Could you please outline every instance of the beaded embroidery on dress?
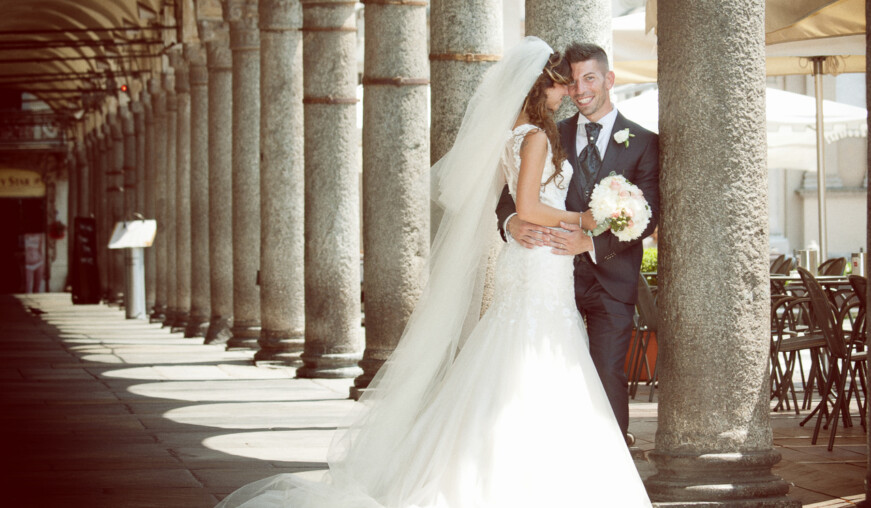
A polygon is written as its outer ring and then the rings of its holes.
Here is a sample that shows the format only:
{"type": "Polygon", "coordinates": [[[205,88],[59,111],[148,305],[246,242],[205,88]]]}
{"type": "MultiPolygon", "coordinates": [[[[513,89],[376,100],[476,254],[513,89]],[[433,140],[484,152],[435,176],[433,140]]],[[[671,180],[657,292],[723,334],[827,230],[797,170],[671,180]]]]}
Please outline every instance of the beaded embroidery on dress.
{"type": "MultiPolygon", "coordinates": [[[[370,464],[377,470],[378,482],[365,484],[343,474],[322,482],[309,482],[292,475],[280,475],[251,485],[228,498],[226,506],[311,508],[413,508],[648,507],[649,501],[589,355],[585,330],[574,300],[572,257],[552,254],[547,247],[528,249],[509,241],[497,258],[494,301],[470,334],[431,401],[416,418],[407,435],[396,435],[398,444],[389,463],[370,464]]],[[[500,164],[513,196],[516,192],[522,139],[534,126],[522,125],[511,131],[500,164]]],[[[542,186],[541,202],[562,209],[571,177],[572,166],[565,164],[561,178],[542,186]]],[[[555,171],[549,152],[542,183],[555,171]]]]}

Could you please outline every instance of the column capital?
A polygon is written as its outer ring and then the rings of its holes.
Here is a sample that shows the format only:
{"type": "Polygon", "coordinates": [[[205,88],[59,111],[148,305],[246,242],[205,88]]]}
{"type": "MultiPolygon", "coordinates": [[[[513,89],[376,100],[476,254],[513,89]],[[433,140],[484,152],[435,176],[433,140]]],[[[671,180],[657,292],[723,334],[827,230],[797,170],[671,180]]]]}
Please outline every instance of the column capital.
{"type": "Polygon", "coordinates": [[[300,0],[259,0],[259,26],[262,31],[290,31],[297,30],[302,27],[302,12],[300,0]]]}
{"type": "Polygon", "coordinates": [[[229,71],[232,67],[232,55],[229,46],[229,27],[227,22],[215,19],[199,20],[198,25],[201,37],[205,44],[207,60],[207,67],[212,70],[222,70],[229,71]]]}
{"type": "Polygon", "coordinates": [[[230,23],[230,48],[234,51],[249,51],[259,49],[258,4],[258,0],[224,0],[224,19],[230,23]]]}
{"type": "Polygon", "coordinates": [[[208,83],[208,76],[206,50],[201,42],[185,44],[184,52],[189,64],[189,78],[191,87],[198,86],[206,86],[208,83]]]}
{"type": "Polygon", "coordinates": [[[175,66],[175,90],[177,94],[190,94],[190,72],[189,67],[186,61],[182,61],[179,66],[175,66]]]}

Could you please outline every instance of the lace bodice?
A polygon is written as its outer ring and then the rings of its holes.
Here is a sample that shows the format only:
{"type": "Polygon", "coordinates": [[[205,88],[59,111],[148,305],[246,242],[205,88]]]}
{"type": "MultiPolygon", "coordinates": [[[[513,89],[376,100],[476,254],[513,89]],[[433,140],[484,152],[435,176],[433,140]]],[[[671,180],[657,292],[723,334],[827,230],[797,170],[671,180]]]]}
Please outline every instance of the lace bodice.
{"type": "MultiPolygon", "coordinates": [[[[531,131],[539,128],[530,124],[523,124],[512,130],[507,141],[501,160],[501,167],[507,182],[511,196],[516,200],[517,186],[521,162],[520,153],[522,143],[526,135],[531,131]]],[[[540,202],[559,209],[565,209],[565,199],[572,175],[573,168],[568,161],[563,161],[561,175],[540,189],[540,202]]],[[[554,173],[555,169],[552,159],[552,148],[548,139],[547,155],[541,181],[543,184],[554,173]]]]}

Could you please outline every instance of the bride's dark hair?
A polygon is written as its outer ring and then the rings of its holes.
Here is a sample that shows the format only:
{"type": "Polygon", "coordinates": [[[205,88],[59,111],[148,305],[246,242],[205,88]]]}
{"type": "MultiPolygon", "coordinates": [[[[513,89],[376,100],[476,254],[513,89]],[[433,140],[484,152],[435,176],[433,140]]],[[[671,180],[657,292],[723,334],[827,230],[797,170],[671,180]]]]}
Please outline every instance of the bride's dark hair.
{"type": "Polygon", "coordinates": [[[562,162],[567,158],[561,146],[558,130],[552,113],[547,106],[546,90],[556,84],[567,85],[571,84],[571,67],[566,58],[559,52],[554,52],[550,57],[544,68],[527,95],[523,107],[529,118],[530,123],[544,130],[550,142],[552,149],[552,159],[555,167],[555,171],[544,184],[548,183],[559,177],[558,185],[562,183],[562,162]]]}

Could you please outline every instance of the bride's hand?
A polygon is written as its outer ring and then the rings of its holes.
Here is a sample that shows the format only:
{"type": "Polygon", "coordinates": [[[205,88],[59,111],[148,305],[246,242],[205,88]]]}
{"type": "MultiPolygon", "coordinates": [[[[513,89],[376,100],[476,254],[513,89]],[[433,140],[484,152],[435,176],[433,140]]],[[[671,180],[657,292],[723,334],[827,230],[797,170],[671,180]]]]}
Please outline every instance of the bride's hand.
{"type": "Polygon", "coordinates": [[[566,255],[576,255],[593,250],[593,245],[592,238],[585,234],[577,224],[561,222],[560,227],[568,231],[563,231],[555,230],[551,231],[551,239],[549,244],[552,248],[553,254],[566,255]]]}
{"type": "Polygon", "coordinates": [[[537,246],[550,245],[550,229],[524,221],[515,215],[510,218],[507,225],[508,231],[512,238],[523,246],[530,249],[537,246]]]}

